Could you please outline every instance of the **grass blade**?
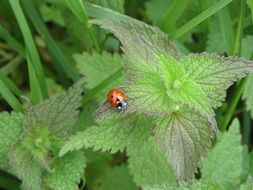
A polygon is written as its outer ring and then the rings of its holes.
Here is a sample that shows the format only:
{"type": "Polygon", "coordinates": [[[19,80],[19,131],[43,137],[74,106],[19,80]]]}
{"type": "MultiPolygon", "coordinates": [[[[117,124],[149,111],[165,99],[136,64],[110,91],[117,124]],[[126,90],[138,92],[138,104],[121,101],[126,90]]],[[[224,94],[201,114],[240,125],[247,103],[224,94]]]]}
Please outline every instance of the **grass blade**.
{"type": "Polygon", "coordinates": [[[47,45],[48,48],[52,56],[55,61],[57,69],[58,68],[63,68],[60,70],[61,74],[66,73],[67,76],[73,80],[78,80],[79,76],[77,72],[73,66],[71,65],[67,59],[64,54],[58,46],[49,32],[42,19],[36,6],[35,6],[33,1],[29,0],[23,0],[23,4],[27,14],[29,17],[32,23],[47,45]]]}
{"type": "Polygon", "coordinates": [[[97,51],[100,51],[100,47],[98,41],[94,32],[92,26],[88,26],[88,19],[87,12],[83,3],[82,0],[65,0],[66,3],[71,10],[78,19],[83,23],[84,23],[87,28],[87,29],[89,36],[93,43],[97,51]]]}
{"type": "Polygon", "coordinates": [[[167,33],[171,31],[175,26],[176,21],[178,20],[184,11],[187,7],[187,6],[191,0],[174,0],[170,6],[169,7],[162,19],[161,19],[159,23],[159,27],[165,32],[167,33]]]}
{"type": "Polygon", "coordinates": [[[30,30],[22,10],[20,6],[19,1],[15,0],[11,0],[9,1],[16,18],[24,38],[26,49],[26,55],[28,63],[29,77],[31,89],[32,97],[32,103],[36,103],[44,99],[48,98],[48,91],[46,82],[43,70],[39,56],[30,30]],[[32,74],[33,72],[33,75],[29,75],[32,74]]]}
{"type": "Polygon", "coordinates": [[[169,37],[174,40],[177,39],[189,31],[202,22],[208,18],[212,15],[214,14],[227,5],[234,0],[221,0],[215,4],[197,16],[179,28],[173,32],[171,33],[169,33],[169,37]]]}
{"type": "Polygon", "coordinates": [[[15,39],[11,36],[9,32],[0,25],[0,37],[6,41],[11,47],[23,57],[25,58],[25,51],[23,45],[22,45],[15,39]]]}
{"type": "MultiPolygon", "coordinates": [[[[248,77],[247,77],[243,79],[242,79],[239,84],[234,91],[233,96],[230,103],[228,104],[228,108],[226,109],[226,113],[223,120],[221,127],[221,130],[224,131],[227,127],[233,116],[233,114],[236,108],[241,96],[244,89],[245,84],[248,79],[248,77]]],[[[241,51],[241,45],[243,30],[244,17],[245,13],[246,2],[245,0],[241,0],[240,14],[239,18],[239,22],[237,28],[236,38],[235,39],[232,51],[232,55],[234,56],[236,55],[240,55],[241,51]]]]}
{"type": "Polygon", "coordinates": [[[18,112],[22,112],[23,110],[23,108],[21,104],[18,100],[14,95],[4,83],[1,79],[0,81],[0,92],[3,97],[11,107],[14,110],[18,112]]]}
{"type": "Polygon", "coordinates": [[[8,90],[11,90],[15,95],[20,96],[24,95],[24,93],[14,84],[16,83],[14,83],[6,76],[0,71],[0,79],[5,85],[6,86],[10,89],[8,90]]]}
{"type": "Polygon", "coordinates": [[[230,55],[231,53],[231,49],[234,38],[234,34],[233,27],[229,11],[230,10],[226,7],[225,7],[220,11],[218,13],[219,23],[221,30],[222,38],[224,39],[225,43],[226,50],[227,50],[230,55]]]}

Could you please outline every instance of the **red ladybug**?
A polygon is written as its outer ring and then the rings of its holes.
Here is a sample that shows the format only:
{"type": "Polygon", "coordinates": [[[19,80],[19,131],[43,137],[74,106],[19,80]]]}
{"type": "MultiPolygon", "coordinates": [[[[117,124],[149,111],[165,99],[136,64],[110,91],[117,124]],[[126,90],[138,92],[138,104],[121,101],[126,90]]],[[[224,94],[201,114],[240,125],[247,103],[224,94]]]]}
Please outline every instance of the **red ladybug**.
{"type": "Polygon", "coordinates": [[[108,92],[107,99],[107,101],[114,107],[118,108],[120,110],[125,110],[126,108],[126,98],[125,94],[122,90],[114,88],[112,89],[108,92]]]}

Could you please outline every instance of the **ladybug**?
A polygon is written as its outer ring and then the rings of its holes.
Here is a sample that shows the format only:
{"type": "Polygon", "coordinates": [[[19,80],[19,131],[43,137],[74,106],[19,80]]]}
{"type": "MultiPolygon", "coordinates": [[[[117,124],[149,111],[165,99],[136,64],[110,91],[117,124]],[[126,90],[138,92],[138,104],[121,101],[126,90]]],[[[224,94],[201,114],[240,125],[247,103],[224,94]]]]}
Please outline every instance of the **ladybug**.
{"type": "Polygon", "coordinates": [[[108,92],[107,99],[107,101],[113,106],[111,107],[115,107],[119,109],[120,110],[125,110],[126,108],[126,98],[125,94],[122,90],[114,88],[112,89],[108,92]]]}

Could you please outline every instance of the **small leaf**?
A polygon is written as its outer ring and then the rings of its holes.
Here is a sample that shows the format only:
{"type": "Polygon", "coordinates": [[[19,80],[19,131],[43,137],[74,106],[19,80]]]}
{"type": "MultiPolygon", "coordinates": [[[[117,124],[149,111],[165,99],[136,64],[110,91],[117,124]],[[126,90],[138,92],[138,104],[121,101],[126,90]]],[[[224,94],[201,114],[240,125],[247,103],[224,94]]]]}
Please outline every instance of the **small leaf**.
{"type": "Polygon", "coordinates": [[[172,100],[167,96],[166,92],[167,90],[163,81],[158,75],[145,74],[142,77],[134,79],[131,82],[127,83],[123,90],[124,90],[127,95],[127,112],[135,112],[147,114],[151,115],[158,115],[166,113],[167,114],[174,110],[173,109],[174,104],[172,100]]]}
{"type": "MultiPolygon", "coordinates": [[[[77,67],[79,71],[85,78],[85,86],[87,89],[91,89],[95,87],[122,68],[121,61],[122,63],[122,59],[120,55],[115,53],[116,54],[112,54],[105,52],[101,53],[103,54],[93,53],[92,55],[86,52],[81,53],[83,54],[76,54],[75,53],[74,58],[77,63],[77,67]]],[[[112,88],[115,87],[122,85],[123,81],[124,81],[123,77],[120,77],[112,82],[110,85],[106,86],[102,89],[100,91],[96,96],[97,97],[99,101],[101,101],[105,100],[107,92],[112,88]]]]}
{"type": "Polygon", "coordinates": [[[138,189],[134,183],[131,176],[130,177],[128,169],[126,165],[127,164],[124,164],[119,166],[115,166],[112,168],[107,170],[100,176],[95,180],[95,184],[93,188],[91,189],[102,190],[114,190],[118,189],[123,190],[136,190],[138,189]]]}
{"type": "Polygon", "coordinates": [[[24,146],[30,153],[33,157],[41,166],[42,167],[48,171],[51,171],[51,151],[50,153],[51,147],[50,136],[49,129],[42,126],[38,126],[37,124],[37,127],[35,127],[29,130],[29,133],[27,133],[23,136],[22,143],[24,146]]]}
{"type": "Polygon", "coordinates": [[[211,142],[210,142],[216,128],[216,124],[214,119],[209,121],[204,117],[189,109],[185,109],[181,108],[181,110],[177,112],[173,113],[168,117],[161,118],[156,122],[157,126],[155,129],[155,139],[157,144],[160,149],[166,156],[168,161],[172,166],[178,179],[193,179],[195,171],[200,164],[201,158],[206,155],[207,150],[210,146],[211,142]]]}
{"type": "Polygon", "coordinates": [[[253,62],[239,58],[226,57],[222,57],[216,54],[200,53],[202,54],[191,54],[185,57],[180,61],[185,70],[187,79],[193,80],[195,82],[200,85],[202,89],[207,96],[210,100],[213,107],[216,108],[220,106],[225,97],[226,89],[235,81],[245,76],[245,74],[253,71],[253,62]]]}
{"type": "Polygon", "coordinates": [[[184,82],[176,81],[179,83],[175,83],[174,89],[168,90],[167,93],[170,98],[180,105],[186,105],[189,107],[193,108],[198,111],[202,114],[209,116],[214,114],[210,105],[208,99],[205,94],[200,87],[201,86],[190,80],[185,80],[187,81],[182,81],[184,82]]]}
{"type": "Polygon", "coordinates": [[[41,188],[41,167],[36,162],[33,158],[29,151],[24,147],[23,147],[21,143],[17,143],[17,144],[13,146],[11,151],[9,155],[10,164],[11,168],[14,173],[22,182],[22,186],[26,189],[33,190],[40,190],[41,188]]]}
{"type": "Polygon", "coordinates": [[[121,114],[117,113],[110,117],[104,118],[100,123],[99,127],[96,126],[87,128],[85,131],[79,132],[68,140],[62,148],[59,154],[62,156],[69,151],[78,150],[82,148],[93,147],[95,151],[100,149],[103,151],[109,150],[113,153],[119,151],[123,151],[125,147],[134,146],[142,143],[150,136],[152,125],[151,119],[143,116],[139,115],[126,114],[123,118],[121,114]]]}
{"type": "Polygon", "coordinates": [[[19,113],[11,112],[13,113],[2,112],[0,115],[0,162],[0,168],[6,169],[6,171],[9,167],[8,159],[8,155],[11,149],[12,145],[16,143],[21,137],[23,131],[22,127],[23,123],[23,114],[19,113]]]}
{"type": "Polygon", "coordinates": [[[65,136],[72,131],[77,119],[77,116],[79,112],[77,109],[81,106],[81,97],[82,87],[83,81],[81,80],[67,91],[58,96],[51,98],[33,106],[31,105],[28,106],[25,116],[24,126],[27,131],[31,130],[35,127],[45,127],[49,128],[51,132],[58,136],[65,136]]]}
{"type": "Polygon", "coordinates": [[[248,112],[249,110],[251,114],[251,118],[253,118],[253,74],[249,74],[251,75],[248,75],[248,78],[245,84],[244,90],[243,93],[242,99],[245,100],[246,105],[248,112]]]}
{"type": "Polygon", "coordinates": [[[133,76],[141,76],[148,72],[155,73],[160,65],[156,63],[160,60],[156,55],[158,52],[163,54],[166,56],[172,56],[176,58],[180,55],[175,48],[173,44],[169,41],[167,35],[162,32],[156,27],[152,27],[143,23],[131,23],[123,21],[119,22],[113,22],[109,20],[96,20],[91,23],[99,24],[103,28],[113,33],[121,42],[123,46],[122,48],[124,52],[124,68],[126,73],[129,78],[133,76]]]}
{"type": "Polygon", "coordinates": [[[137,184],[141,186],[148,185],[152,185],[168,183],[173,183],[175,182],[175,178],[172,169],[168,164],[167,160],[157,148],[155,143],[154,142],[153,138],[149,138],[149,140],[144,144],[130,148],[127,149],[127,153],[129,157],[129,161],[128,159],[130,171],[134,178],[134,180],[137,184]]]}
{"type": "Polygon", "coordinates": [[[82,152],[75,152],[67,154],[63,157],[55,159],[54,166],[54,171],[51,173],[46,173],[43,177],[43,179],[46,184],[46,185],[55,190],[77,190],[78,188],[78,184],[83,176],[84,174],[84,169],[86,165],[85,162],[85,157],[84,157],[82,152]]]}
{"type": "Polygon", "coordinates": [[[208,153],[207,157],[203,161],[203,165],[201,169],[202,179],[209,182],[216,183],[222,185],[224,189],[234,189],[240,181],[240,177],[243,172],[243,148],[241,144],[241,137],[239,131],[239,123],[238,119],[235,119],[230,126],[229,131],[224,133],[220,140],[216,143],[212,150],[208,153]]]}

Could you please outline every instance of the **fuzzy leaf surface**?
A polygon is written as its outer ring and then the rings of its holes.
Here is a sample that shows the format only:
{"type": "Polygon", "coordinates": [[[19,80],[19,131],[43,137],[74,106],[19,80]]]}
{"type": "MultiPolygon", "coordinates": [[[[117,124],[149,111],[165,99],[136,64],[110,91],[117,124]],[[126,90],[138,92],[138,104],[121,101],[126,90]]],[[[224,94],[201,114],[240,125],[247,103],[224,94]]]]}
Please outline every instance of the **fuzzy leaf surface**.
{"type": "Polygon", "coordinates": [[[100,150],[104,151],[109,150],[113,153],[119,151],[123,151],[125,147],[137,145],[144,141],[150,136],[152,125],[151,119],[140,115],[127,114],[123,117],[118,113],[112,116],[104,118],[100,123],[99,128],[98,126],[90,127],[83,131],[78,133],[70,138],[65,144],[62,148],[59,154],[63,155],[69,151],[78,150],[82,148],[93,147],[94,150],[100,150]]]}
{"type": "MultiPolygon", "coordinates": [[[[95,87],[122,68],[121,61],[122,63],[122,59],[120,55],[115,53],[113,55],[104,51],[102,54],[96,53],[90,54],[86,52],[81,53],[83,54],[76,54],[75,53],[74,58],[77,64],[77,67],[79,71],[85,78],[85,86],[87,89],[91,89],[95,87]]],[[[123,81],[124,81],[123,77],[120,77],[113,81],[108,85],[103,88],[96,96],[97,97],[99,101],[101,101],[105,100],[107,92],[112,88],[118,87],[118,86],[122,85],[123,81]]]]}
{"type": "Polygon", "coordinates": [[[54,171],[51,173],[46,173],[43,177],[43,179],[47,186],[55,190],[77,190],[78,188],[78,184],[83,176],[84,174],[84,169],[86,165],[85,162],[85,158],[82,152],[72,152],[62,157],[57,159],[54,163],[54,171]]]}
{"type": "Polygon", "coordinates": [[[234,185],[238,185],[240,181],[240,177],[243,172],[243,148],[241,144],[241,137],[239,131],[239,122],[236,118],[230,126],[229,131],[224,133],[221,139],[215,145],[212,150],[208,152],[207,158],[203,160],[203,164],[201,169],[202,179],[203,180],[213,183],[221,184],[225,189],[233,189],[234,185]]]}
{"type": "Polygon", "coordinates": [[[144,74],[149,72],[153,73],[158,71],[160,65],[158,64],[159,60],[156,53],[161,53],[167,56],[172,56],[177,58],[179,54],[178,52],[168,39],[167,35],[162,32],[156,27],[152,27],[143,23],[131,23],[122,21],[120,22],[113,22],[109,20],[96,20],[92,22],[99,25],[103,28],[113,33],[121,42],[123,46],[122,48],[124,53],[124,67],[127,77],[131,78],[134,76],[140,76],[144,74]]]}
{"type": "Polygon", "coordinates": [[[168,163],[164,155],[158,150],[157,146],[154,142],[153,138],[151,136],[147,142],[142,144],[141,146],[137,146],[130,148],[127,149],[127,153],[129,157],[129,166],[130,172],[133,176],[134,180],[137,184],[141,186],[148,185],[157,185],[167,183],[173,183],[175,182],[175,178],[171,167],[168,163]]]}
{"type": "Polygon", "coordinates": [[[181,107],[181,110],[172,114],[168,117],[161,118],[156,122],[157,126],[155,129],[155,139],[157,144],[159,148],[165,155],[168,161],[172,166],[176,175],[177,179],[183,179],[185,180],[194,178],[194,174],[197,168],[200,164],[201,158],[206,155],[207,150],[210,146],[210,142],[216,128],[216,123],[214,119],[208,120],[204,117],[191,110],[187,109],[183,110],[181,107]]]}
{"type": "Polygon", "coordinates": [[[207,184],[200,181],[194,181],[191,183],[190,181],[189,183],[185,182],[179,182],[179,184],[178,185],[166,184],[168,185],[163,184],[165,185],[146,186],[145,185],[144,190],[222,190],[222,188],[215,184],[207,184]]]}
{"type": "Polygon", "coordinates": [[[35,161],[29,151],[19,142],[13,146],[11,151],[9,155],[10,165],[13,172],[22,182],[22,186],[26,189],[33,190],[41,190],[41,177],[42,173],[40,165],[35,161]]]}
{"type": "Polygon", "coordinates": [[[185,70],[186,74],[186,78],[192,80],[201,86],[202,89],[207,96],[210,100],[213,107],[216,108],[221,105],[222,101],[224,101],[226,90],[232,83],[238,79],[240,79],[245,76],[245,74],[253,71],[253,62],[239,58],[227,57],[222,57],[216,54],[200,53],[202,54],[191,54],[181,59],[181,63],[185,70]]]}
{"type": "Polygon", "coordinates": [[[81,105],[81,93],[83,89],[82,84],[83,86],[83,81],[81,80],[77,83],[67,91],[58,96],[51,98],[33,106],[31,105],[28,106],[25,116],[24,126],[27,132],[35,127],[45,127],[49,128],[51,132],[58,136],[65,136],[70,133],[71,133],[76,122],[78,113],[79,113],[78,109],[81,105]]]}
{"type": "Polygon", "coordinates": [[[8,155],[11,149],[12,145],[16,143],[21,136],[23,131],[22,127],[23,123],[23,114],[19,113],[11,112],[13,113],[2,112],[0,115],[0,162],[0,168],[7,169],[9,168],[8,157],[8,155]]]}

